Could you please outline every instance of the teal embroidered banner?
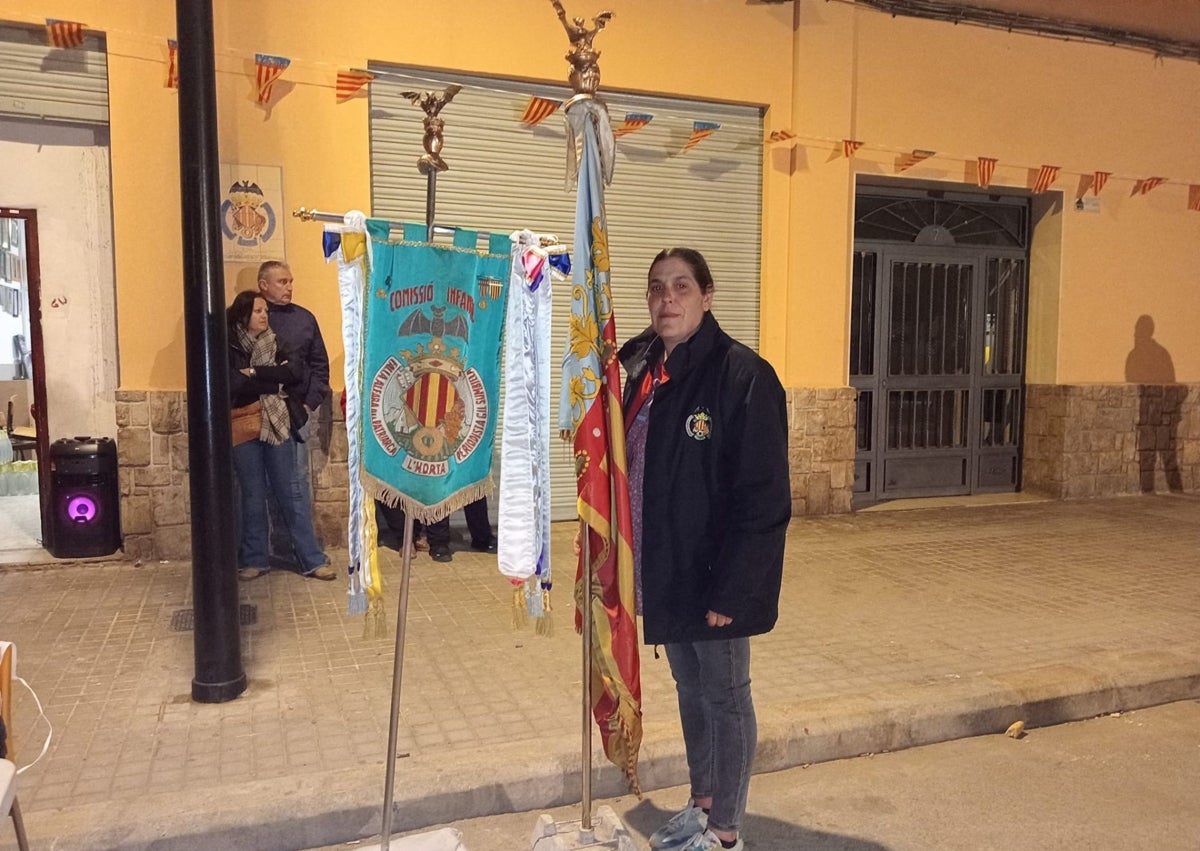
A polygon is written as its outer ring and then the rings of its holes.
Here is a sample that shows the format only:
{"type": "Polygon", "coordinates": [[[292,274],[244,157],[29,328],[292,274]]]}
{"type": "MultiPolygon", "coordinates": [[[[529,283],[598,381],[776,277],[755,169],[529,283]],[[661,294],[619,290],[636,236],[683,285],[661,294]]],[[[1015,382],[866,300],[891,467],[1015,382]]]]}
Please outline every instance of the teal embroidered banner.
{"type": "Polygon", "coordinates": [[[500,343],[508,291],[510,239],[493,235],[487,252],[476,251],[477,233],[457,230],[453,246],[425,242],[425,225],[404,225],[404,240],[390,240],[387,222],[368,220],[367,228],[371,241],[371,267],[363,320],[365,332],[362,377],[363,462],[368,486],[384,502],[400,506],[421,522],[432,522],[491,492],[491,473],[499,391],[500,343]]]}

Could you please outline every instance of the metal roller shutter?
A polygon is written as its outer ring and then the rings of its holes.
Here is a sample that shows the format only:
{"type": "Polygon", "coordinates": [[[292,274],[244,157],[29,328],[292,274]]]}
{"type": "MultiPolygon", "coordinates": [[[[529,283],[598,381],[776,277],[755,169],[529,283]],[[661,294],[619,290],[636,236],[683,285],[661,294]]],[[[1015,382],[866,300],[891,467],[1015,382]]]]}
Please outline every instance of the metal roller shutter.
{"type": "MultiPolygon", "coordinates": [[[[618,140],[614,179],[606,194],[617,337],[622,342],[646,327],[645,278],[651,260],[663,247],[692,246],[704,252],[717,284],[714,313],[727,331],[751,347],[758,345],[762,144],[762,110],[758,107],[604,92],[613,124],[618,125],[628,111],[655,115],[651,124],[618,140]],[[681,153],[696,120],[719,122],[722,128],[685,154],[681,153]]],[[[379,217],[424,222],[427,179],[415,167],[422,150],[422,111],[400,95],[402,91],[440,89],[453,82],[464,87],[439,115],[446,121],[443,156],[451,168],[437,178],[436,223],[505,234],[526,227],[572,242],[575,195],[565,189],[566,135],[561,110],[532,129],[519,122],[531,94],[563,101],[572,94],[567,88],[457,74],[438,75],[372,64],[378,76],[370,90],[370,126],[373,212],[379,217]]],[[[552,451],[552,513],[557,521],[575,518],[575,484],[570,448],[552,451]]],[[[555,284],[552,362],[560,363],[568,326],[570,302],[565,283],[555,284]]],[[[557,424],[560,375],[552,369],[552,422],[557,424]]]]}
{"type": "Polygon", "coordinates": [[[0,25],[0,115],[104,125],[108,123],[106,44],[103,36],[89,33],[79,47],[67,50],[49,47],[43,29],[0,25]]]}

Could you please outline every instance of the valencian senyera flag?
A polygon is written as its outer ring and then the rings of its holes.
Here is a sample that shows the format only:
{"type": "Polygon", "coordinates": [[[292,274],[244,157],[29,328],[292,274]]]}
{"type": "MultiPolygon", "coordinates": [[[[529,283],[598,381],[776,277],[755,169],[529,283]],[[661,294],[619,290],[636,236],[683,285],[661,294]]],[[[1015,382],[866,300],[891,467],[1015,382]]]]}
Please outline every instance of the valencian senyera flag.
{"type": "MultiPolygon", "coordinates": [[[[587,528],[587,552],[591,564],[581,564],[576,586],[577,607],[586,599],[591,611],[592,708],[608,759],[623,771],[632,791],[641,795],[636,766],[642,737],[640,667],[636,618],[631,523],[616,333],[613,316],[606,217],[604,207],[604,175],[611,175],[613,144],[610,124],[603,105],[585,98],[567,107],[568,137],[583,136],[578,163],[571,320],[563,368],[563,397],[560,409],[560,429],[573,435],[579,516],[587,528]]],[[[582,623],[577,610],[576,627],[582,623]]]]}
{"type": "Polygon", "coordinates": [[[168,55],[168,63],[166,76],[164,82],[164,87],[174,89],[178,89],[179,84],[178,71],[178,42],[173,39],[167,39],[168,55]]]}
{"type": "Polygon", "coordinates": [[[491,235],[488,250],[477,250],[475,231],[456,230],[453,245],[425,242],[425,225],[404,225],[404,239],[390,239],[388,222],[367,220],[371,267],[363,309],[362,414],[364,483],[373,496],[405,510],[412,518],[429,524],[492,491],[491,473],[499,391],[500,345],[510,273],[510,241],[508,235],[491,235]]]}
{"type": "Polygon", "coordinates": [[[373,500],[367,498],[363,483],[361,393],[364,301],[369,273],[369,259],[365,215],[359,211],[349,211],[342,222],[326,224],[323,236],[323,249],[327,262],[336,257],[342,316],[345,384],[349,515],[348,520],[348,612],[352,615],[365,613],[364,635],[382,635],[386,630],[381,577],[378,560],[376,525],[373,500]]]}
{"type": "Polygon", "coordinates": [[[290,60],[286,57],[255,53],[256,75],[256,102],[261,105],[269,104],[274,84],[290,65],[290,60]]]}

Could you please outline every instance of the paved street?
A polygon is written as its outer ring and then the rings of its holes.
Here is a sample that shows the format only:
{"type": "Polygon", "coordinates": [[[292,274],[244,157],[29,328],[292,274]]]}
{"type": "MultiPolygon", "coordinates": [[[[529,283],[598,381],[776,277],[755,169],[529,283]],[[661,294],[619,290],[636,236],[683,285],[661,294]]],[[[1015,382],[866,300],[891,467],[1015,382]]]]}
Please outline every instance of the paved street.
{"type": "MultiPolygon", "coordinates": [[[[1092,851],[1192,851],[1200,846],[1200,808],[1197,804],[1197,779],[1200,775],[1200,701],[1188,701],[1096,719],[1034,730],[1018,741],[998,734],[764,774],[754,777],[744,832],[747,851],[1049,851],[1053,849],[1088,849],[1092,851]]],[[[528,851],[537,812],[476,819],[456,823],[468,851],[528,851]]],[[[632,796],[596,801],[594,806],[609,805],[640,842],[688,798],[686,786],[652,792],[640,803],[632,796]]],[[[550,811],[556,823],[580,818],[579,805],[550,811]]],[[[320,851],[348,851],[355,846],[341,844],[320,851]]]]}
{"type": "MultiPolygon", "coordinates": [[[[1190,496],[1150,496],[1080,502],[1024,502],[880,512],[793,521],[790,532],[779,628],[754,643],[753,678],[760,725],[759,772],[1000,731],[1019,717],[1036,726],[1200,695],[1200,571],[1196,570],[1200,499],[1190,496]]],[[[79,850],[304,849],[379,831],[387,732],[398,560],[391,552],[385,564],[390,619],[385,635],[363,635],[363,618],[347,616],[344,586],[276,574],[239,586],[243,603],[257,608],[243,632],[243,658],[251,684],[243,698],[217,706],[191,703],[192,633],[172,627],[190,603],[190,564],[103,563],[0,571],[0,636],[18,644],[18,670],[39,693],[55,731],[48,754],[21,778],[21,801],[35,847],[79,850]]],[[[579,645],[568,623],[571,524],[553,530],[558,628],[550,639],[512,630],[509,585],[496,571],[494,556],[459,551],[449,566],[421,557],[414,562],[396,787],[396,831],[502,812],[529,811],[573,802],[579,795],[579,645]]],[[[646,790],[674,786],[686,778],[671,680],[664,660],[642,648],[645,730],[640,777],[646,790]]],[[[14,731],[19,764],[34,758],[46,733],[29,696],[16,690],[14,731]]],[[[618,775],[597,756],[596,797],[621,794],[618,775]]],[[[9,851],[12,838],[0,829],[0,850],[9,851]]]]}

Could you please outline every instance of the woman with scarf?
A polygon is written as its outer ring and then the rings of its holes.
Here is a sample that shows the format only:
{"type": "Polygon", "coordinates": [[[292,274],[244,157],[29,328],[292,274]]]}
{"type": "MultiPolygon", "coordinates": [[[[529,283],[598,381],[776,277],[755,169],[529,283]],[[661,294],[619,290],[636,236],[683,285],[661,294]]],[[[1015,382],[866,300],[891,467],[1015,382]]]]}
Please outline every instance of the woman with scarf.
{"type": "Polygon", "coordinates": [[[263,296],[248,291],[237,294],[227,311],[233,439],[233,459],[241,493],[241,523],[238,559],[240,580],[256,579],[269,571],[268,551],[269,527],[267,508],[268,487],[277,502],[304,576],[328,581],[337,578],[317,540],[313,526],[310,499],[297,471],[293,432],[303,426],[303,405],[290,404],[285,389],[303,379],[299,363],[291,364],[268,325],[268,306],[263,296]]]}
{"type": "Polygon", "coordinates": [[[651,327],[623,347],[619,355],[627,374],[624,405],[635,557],[645,644],[663,645],[676,686],[691,786],[691,801],[649,839],[654,851],[742,851],[741,827],[758,733],[750,688],[750,637],[770,631],[777,621],[786,533],[791,510],[785,393],[771,365],[724,332],[711,314],[714,280],[703,255],[690,248],[673,248],[660,253],[649,268],[647,296],[651,327]]]}

